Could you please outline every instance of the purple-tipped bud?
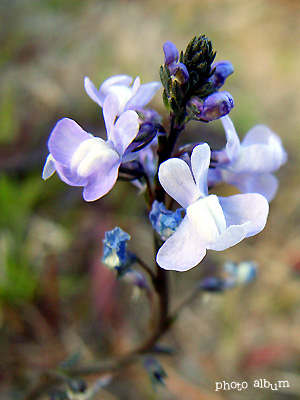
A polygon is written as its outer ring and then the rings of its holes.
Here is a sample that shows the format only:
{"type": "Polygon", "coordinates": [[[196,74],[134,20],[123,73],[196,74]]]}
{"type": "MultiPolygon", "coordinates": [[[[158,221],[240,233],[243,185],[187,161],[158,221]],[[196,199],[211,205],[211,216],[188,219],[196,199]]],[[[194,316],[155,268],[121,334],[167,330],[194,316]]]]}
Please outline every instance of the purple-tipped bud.
{"type": "Polygon", "coordinates": [[[229,92],[224,91],[222,92],[217,92],[207,97],[203,102],[199,99],[195,98],[188,102],[187,109],[188,114],[190,118],[195,120],[207,122],[218,119],[228,114],[234,106],[234,102],[233,98],[229,92]]]}
{"type": "Polygon", "coordinates": [[[174,63],[170,65],[169,68],[171,75],[174,75],[176,79],[177,80],[182,84],[188,81],[189,77],[189,74],[185,64],[181,63],[174,63]]]}
{"type": "Polygon", "coordinates": [[[148,373],[150,379],[154,387],[158,386],[156,385],[158,384],[164,386],[165,384],[164,379],[168,377],[165,371],[159,361],[154,358],[147,358],[144,363],[144,365],[148,373]]]}
{"type": "Polygon", "coordinates": [[[186,82],[189,78],[189,73],[184,63],[178,62],[179,57],[179,53],[176,47],[172,42],[168,41],[166,42],[165,42],[163,46],[163,50],[165,55],[165,64],[169,69],[172,76],[182,84],[186,82]]]}
{"type": "Polygon", "coordinates": [[[227,77],[231,75],[234,71],[234,69],[232,63],[228,61],[220,61],[215,63],[211,66],[212,70],[215,68],[214,74],[211,76],[210,81],[215,89],[219,89],[224,83],[227,77]]]}
{"type": "Polygon", "coordinates": [[[168,41],[166,42],[165,42],[163,46],[163,50],[165,55],[165,64],[168,66],[173,63],[178,61],[179,55],[179,53],[176,47],[172,42],[168,41]]]}

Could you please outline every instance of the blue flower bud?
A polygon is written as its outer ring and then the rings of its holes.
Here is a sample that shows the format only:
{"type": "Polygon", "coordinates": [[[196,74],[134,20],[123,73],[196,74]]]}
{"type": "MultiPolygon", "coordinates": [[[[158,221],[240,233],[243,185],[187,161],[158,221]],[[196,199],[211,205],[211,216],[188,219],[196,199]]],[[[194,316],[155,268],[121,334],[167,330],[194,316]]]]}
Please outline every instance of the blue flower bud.
{"type": "Polygon", "coordinates": [[[197,98],[194,98],[188,102],[187,107],[187,111],[190,118],[196,120],[200,121],[207,122],[218,119],[228,114],[234,106],[234,102],[233,98],[229,92],[223,91],[221,92],[216,92],[209,96],[203,101],[197,98]]]}
{"type": "Polygon", "coordinates": [[[165,56],[165,65],[169,68],[170,72],[171,75],[175,77],[176,81],[177,79],[180,84],[186,83],[189,78],[189,73],[184,63],[178,62],[179,57],[179,53],[176,47],[172,42],[168,41],[164,43],[163,48],[165,56]]]}
{"type": "Polygon", "coordinates": [[[200,281],[199,285],[202,290],[210,292],[222,292],[224,289],[224,281],[221,279],[217,277],[211,276],[209,276],[200,281]]]}
{"type": "Polygon", "coordinates": [[[170,65],[169,68],[171,75],[173,75],[177,81],[182,84],[188,81],[189,77],[189,74],[185,64],[181,63],[174,63],[170,65]]]}
{"type": "Polygon", "coordinates": [[[82,393],[86,392],[87,388],[87,383],[83,379],[79,378],[75,379],[70,379],[68,380],[68,384],[70,391],[74,394],[78,393],[82,393]]]}
{"type": "Polygon", "coordinates": [[[147,358],[144,363],[144,365],[147,371],[151,381],[154,387],[155,388],[157,384],[164,386],[165,384],[164,380],[167,376],[166,372],[165,371],[159,361],[153,358],[147,358]]]}
{"type": "Polygon", "coordinates": [[[105,233],[105,238],[103,241],[104,245],[102,262],[110,269],[116,269],[120,272],[127,268],[134,260],[134,256],[132,253],[128,252],[126,248],[127,244],[126,242],[130,239],[130,235],[122,230],[121,228],[117,227],[112,230],[105,233]]]}
{"type": "Polygon", "coordinates": [[[163,240],[167,240],[178,228],[183,218],[181,213],[184,209],[180,208],[173,212],[165,208],[164,204],[154,200],[149,216],[150,221],[153,227],[159,234],[163,240]]]}
{"type": "Polygon", "coordinates": [[[228,61],[220,61],[215,63],[211,66],[212,70],[215,68],[214,74],[211,76],[210,81],[215,89],[219,89],[224,83],[227,77],[231,75],[234,71],[234,69],[232,63],[228,61]]]}

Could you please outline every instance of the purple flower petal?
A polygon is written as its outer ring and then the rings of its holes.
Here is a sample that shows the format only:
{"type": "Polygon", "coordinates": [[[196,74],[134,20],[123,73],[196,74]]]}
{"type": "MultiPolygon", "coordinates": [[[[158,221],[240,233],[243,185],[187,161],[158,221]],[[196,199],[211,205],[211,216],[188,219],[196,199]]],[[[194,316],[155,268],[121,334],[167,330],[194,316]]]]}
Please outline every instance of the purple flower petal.
{"type": "Polygon", "coordinates": [[[155,94],[157,91],[161,86],[162,85],[158,82],[153,82],[145,84],[144,84],[140,86],[137,92],[127,103],[125,107],[125,111],[128,110],[135,110],[144,108],[152,99],[155,94]]]}
{"type": "Polygon", "coordinates": [[[79,174],[73,172],[68,168],[57,162],[55,162],[56,170],[61,180],[67,184],[71,186],[80,187],[84,186],[87,184],[88,180],[86,177],[82,177],[78,175],[79,174]]]}
{"type": "Polygon", "coordinates": [[[165,242],[158,252],[156,260],[160,267],[167,270],[186,271],[194,267],[202,260],[206,253],[206,248],[205,243],[201,242],[197,234],[197,228],[193,222],[186,216],[185,216],[177,231],[165,242]]]}
{"type": "Polygon", "coordinates": [[[57,123],[52,132],[49,139],[48,144],[49,150],[54,159],[64,166],[69,167],[74,153],[82,142],[88,139],[94,138],[93,136],[85,131],[74,121],[68,118],[64,118],[57,123]]]}
{"type": "Polygon", "coordinates": [[[178,49],[176,47],[172,42],[168,41],[166,41],[163,46],[163,49],[165,57],[165,63],[167,66],[172,63],[178,61],[179,55],[178,49]]]}
{"type": "Polygon", "coordinates": [[[119,162],[105,171],[105,168],[104,168],[89,178],[89,182],[87,184],[84,188],[83,192],[83,196],[84,200],[89,202],[94,201],[100,198],[109,192],[112,188],[116,182],[118,176],[118,172],[120,164],[119,162]]]}
{"type": "Polygon", "coordinates": [[[95,86],[91,80],[87,77],[85,77],[84,80],[84,86],[85,90],[89,97],[101,107],[103,106],[103,104],[105,97],[104,95],[100,93],[100,92],[95,86]]]}
{"type": "Polygon", "coordinates": [[[196,185],[194,180],[190,169],[187,163],[181,159],[175,158],[171,158],[160,165],[159,172],[159,180],[165,191],[183,207],[186,208],[191,204],[195,202],[201,195],[200,191],[196,185]]]}

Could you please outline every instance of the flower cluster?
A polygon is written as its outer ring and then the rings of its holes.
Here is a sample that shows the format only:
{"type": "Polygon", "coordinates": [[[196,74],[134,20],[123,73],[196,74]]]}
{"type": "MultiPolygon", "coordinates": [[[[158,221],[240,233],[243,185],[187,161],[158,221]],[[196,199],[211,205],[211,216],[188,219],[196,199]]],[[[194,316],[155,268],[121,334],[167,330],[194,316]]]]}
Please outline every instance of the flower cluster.
{"type": "MultiPolygon", "coordinates": [[[[161,126],[161,118],[157,112],[146,107],[161,86],[158,81],[141,85],[139,77],[134,80],[126,75],[118,75],[105,80],[98,90],[88,77],[84,81],[85,89],[90,98],[102,108],[108,139],[96,137],[85,131],[73,120],[66,118],[59,121],[53,129],[48,142],[49,153],[43,172],[43,178],[47,179],[56,171],[61,179],[69,185],[83,187],[83,196],[86,201],[95,201],[110,191],[121,173],[129,177],[136,186],[146,188],[146,199],[150,212],[149,217],[160,245],[156,257],[156,263],[164,270],[187,271],[200,263],[208,250],[222,251],[237,244],[245,238],[258,234],[265,226],[269,210],[269,203],[274,197],[278,188],[278,182],[273,173],[286,162],[287,156],[278,136],[265,126],[259,125],[250,130],[241,143],[229,115],[234,105],[234,99],[228,91],[218,91],[233,72],[233,65],[228,61],[213,62],[216,55],[209,40],[204,36],[198,36],[191,41],[184,52],[179,52],[174,44],[168,41],[163,45],[164,63],[159,70],[163,91],[163,101],[169,113],[170,122],[169,129],[161,126]],[[175,147],[179,135],[191,119],[206,123],[218,119],[222,121],[227,142],[224,149],[211,150],[208,143],[202,143],[199,130],[199,138],[190,151],[179,152],[176,158],[175,147]],[[229,197],[219,197],[213,193],[214,187],[222,182],[236,186],[240,193],[229,197]],[[151,141],[157,148],[157,153],[150,147],[151,141]]],[[[107,233],[103,262],[121,270],[129,265],[126,245],[129,235],[118,228],[107,233]]]]}

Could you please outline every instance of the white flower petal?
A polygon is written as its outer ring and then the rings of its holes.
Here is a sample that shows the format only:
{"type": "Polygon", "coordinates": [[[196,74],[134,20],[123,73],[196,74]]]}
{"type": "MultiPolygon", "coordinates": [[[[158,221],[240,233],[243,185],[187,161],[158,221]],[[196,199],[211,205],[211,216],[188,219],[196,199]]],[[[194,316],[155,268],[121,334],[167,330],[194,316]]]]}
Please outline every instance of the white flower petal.
{"type": "Polygon", "coordinates": [[[74,154],[71,161],[71,171],[77,174],[82,177],[87,177],[92,175],[95,173],[104,169],[105,171],[110,169],[114,165],[120,161],[120,156],[110,143],[106,142],[100,138],[96,137],[82,142],[74,154]]]}
{"type": "MultiPolygon", "coordinates": [[[[242,149],[243,157],[245,160],[249,158],[248,165],[254,161],[258,172],[273,172],[276,170],[287,161],[287,154],[282,145],[281,139],[267,127],[263,125],[257,125],[248,132],[242,142],[242,149]],[[261,162],[257,161],[255,162],[255,153],[261,162]]],[[[247,169],[250,170],[251,166],[247,169]]]]}
{"type": "Polygon", "coordinates": [[[166,161],[160,165],[159,172],[159,180],[161,184],[167,193],[183,207],[186,208],[190,205],[194,203],[201,195],[200,191],[196,185],[194,180],[190,169],[187,163],[181,159],[175,158],[171,158],[166,161]]]}
{"type": "Polygon", "coordinates": [[[234,125],[229,116],[228,115],[221,118],[221,121],[223,125],[225,132],[227,140],[226,149],[227,154],[230,160],[233,161],[238,157],[240,149],[240,141],[235,129],[234,125]]]}
{"type": "Polygon", "coordinates": [[[214,243],[209,244],[207,248],[213,250],[218,251],[222,251],[226,249],[235,245],[241,241],[246,237],[249,230],[251,223],[247,222],[241,225],[232,225],[227,228],[217,239],[214,243]]]}
{"type": "Polygon", "coordinates": [[[196,146],[193,151],[191,157],[191,162],[193,174],[197,185],[200,191],[202,196],[207,196],[208,193],[207,180],[208,171],[210,163],[210,154],[211,154],[209,145],[205,142],[204,144],[196,146]]]}
{"type": "Polygon", "coordinates": [[[131,143],[138,133],[139,130],[138,115],[135,111],[131,110],[125,112],[119,117],[114,126],[110,134],[109,138],[113,143],[120,156],[122,156],[130,143],[131,143]]]}
{"type": "Polygon", "coordinates": [[[185,216],[177,231],[165,242],[158,252],[156,260],[160,267],[167,270],[186,271],[194,267],[202,260],[206,253],[205,243],[201,242],[198,237],[196,227],[189,219],[187,216],[185,216]]]}
{"type": "Polygon", "coordinates": [[[133,78],[127,75],[115,75],[105,80],[100,87],[99,91],[104,94],[107,95],[107,93],[113,85],[114,86],[124,86],[129,87],[131,84],[133,80],[133,78]]]}
{"type": "Polygon", "coordinates": [[[206,245],[214,243],[218,238],[222,232],[226,229],[226,223],[222,208],[216,195],[211,195],[200,199],[193,204],[188,207],[186,211],[187,215],[190,220],[195,228],[197,233],[198,240],[206,244],[206,245]]]}
{"type": "Polygon", "coordinates": [[[54,160],[51,154],[49,154],[47,158],[43,169],[42,176],[43,179],[46,180],[52,176],[56,171],[55,164],[54,165],[54,160]]]}
{"type": "Polygon", "coordinates": [[[255,126],[248,131],[242,141],[242,145],[247,147],[248,146],[255,144],[264,144],[268,145],[270,142],[270,138],[272,138],[280,144],[281,144],[281,141],[279,137],[268,127],[260,124],[255,126]]]}
{"type": "Polygon", "coordinates": [[[106,128],[107,132],[107,139],[112,141],[111,137],[111,133],[117,116],[118,115],[119,105],[118,97],[113,94],[109,94],[105,99],[103,105],[103,115],[106,128]]]}
{"type": "Polygon", "coordinates": [[[105,96],[103,96],[95,86],[91,80],[87,77],[85,77],[84,80],[84,86],[85,90],[89,97],[101,107],[103,107],[103,103],[105,98],[105,96]]]}
{"type": "Polygon", "coordinates": [[[250,223],[246,237],[252,236],[260,232],[265,226],[269,210],[268,202],[265,197],[259,194],[255,193],[249,193],[247,194],[240,194],[232,196],[226,198],[222,197],[219,197],[219,201],[224,213],[225,218],[227,227],[231,225],[242,225],[249,221],[250,223]]]}
{"type": "Polygon", "coordinates": [[[270,202],[275,196],[277,192],[278,188],[278,181],[276,177],[270,173],[245,173],[235,174],[228,171],[223,171],[223,177],[226,182],[235,186],[243,193],[257,193],[262,195],[270,202]]]}

